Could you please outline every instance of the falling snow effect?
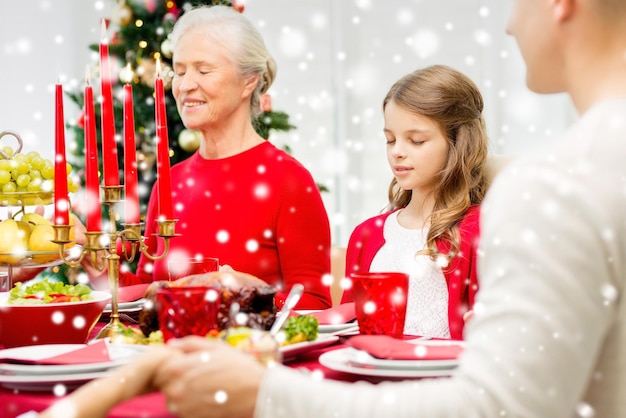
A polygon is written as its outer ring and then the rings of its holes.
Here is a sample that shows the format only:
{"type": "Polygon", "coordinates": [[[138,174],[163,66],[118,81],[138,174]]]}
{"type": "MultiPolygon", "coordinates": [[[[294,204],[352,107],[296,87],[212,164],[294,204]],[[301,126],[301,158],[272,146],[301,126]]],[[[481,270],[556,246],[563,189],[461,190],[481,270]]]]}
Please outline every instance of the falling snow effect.
{"type": "MultiPolygon", "coordinates": [[[[503,10],[500,1],[442,1],[435,7],[424,1],[389,1],[353,0],[334,7],[342,13],[340,23],[330,13],[330,1],[308,11],[305,5],[294,4],[282,14],[267,0],[257,2],[248,0],[246,15],[266,22],[262,27],[270,48],[280,64],[278,80],[271,91],[277,105],[290,113],[298,127],[297,131],[272,139],[278,144],[285,143],[292,147],[294,156],[310,169],[316,181],[331,186],[331,192],[324,196],[336,243],[345,245],[352,228],[364,219],[377,213],[386,202],[386,190],[390,177],[382,151],[380,102],[386,90],[399,76],[420,66],[441,62],[455,66],[474,78],[486,97],[486,115],[493,149],[504,154],[526,154],[559,134],[572,118],[562,98],[536,98],[521,87],[523,69],[511,40],[502,38],[503,10]],[[511,81],[505,79],[497,74],[511,74],[511,81]],[[329,50],[330,39],[339,42],[329,50]],[[379,24],[383,17],[388,24],[379,24]]],[[[14,80],[7,88],[6,97],[25,97],[23,111],[15,112],[15,101],[5,101],[1,113],[14,123],[25,139],[27,148],[34,149],[47,141],[51,124],[48,109],[49,87],[58,74],[71,86],[81,74],[71,74],[72,68],[82,68],[66,51],[85,50],[85,38],[95,39],[92,33],[74,37],[62,10],[56,10],[52,1],[41,1],[35,10],[24,11],[20,1],[10,5],[3,18],[18,21],[30,20],[38,27],[51,27],[42,23],[58,18],[59,24],[39,37],[23,28],[15,28],[4,20],[0,53],[13,68],[0,69],[3,78],[14,80]],[[41,75],[41,68],[53,68],[46,77],[41,75]]],[[[603,283],[595,290],[609,305],[619,300],[620,292],[613,284],[603,283]]],[[[563,209],[550,200],[537,202],[537,209],[557,220],[563,209]]],[[[95,23],[108,5],[102,1],[92,1],[80,6],[89,9],[95,23]]],[[[543,238],[540,231],[521,230],[518,238],[528,246],[543,238]]],[[[575,410],[581,418],[595,418],[594,408],[582,402],[575,410]]],[[[215,241],[224,244],[232,239],[232,230],[217,231],[215,241]]],[[[246,252],[258,252],[260,239],[244,239],[246,252]]],[[[619,231],[605,230],[602,238],[608,242],[616,239],[619,231]]],[[[489,304],[474,305],[475,315],[488,314],[489,304]]],[[[261,185],[254,190],[255,197],[265,198],[270,190],[261,185]]],[[[225,392],[215,392],[215,402],[224,402],[229,398],[225,392]]],[[[72,405],[58,404],[66,409],[61,416],[73,417],[72,405]]],[[[85,327],[84,318],[76,317],[71,322],[76,328],[85,327]]],[[[68,323],[67,319],[55,312],[52,319],[56,323],[68,323]]],[[[266,228],[259,236],[264,239],[273,239],[273,232],[266,228]]],[[[393,393],[385,393],[383,401],[394,402],[393,393]]],[[[566,337],[558,330],[551,335],[556,340],[566,337]]],[[[187,187],[193,187],[196,179],[189,177],[187,187]]],[[[259,166],[258,175],[264,174],[266,168],[259,166]]],[[[503,268],[499,276],[506,279],[507,273],[503,268]]],[[[186,210],[182,204],[176,211],[186,210]]],[[[501,242],[495,237],[493,246],[501,242]]]]}

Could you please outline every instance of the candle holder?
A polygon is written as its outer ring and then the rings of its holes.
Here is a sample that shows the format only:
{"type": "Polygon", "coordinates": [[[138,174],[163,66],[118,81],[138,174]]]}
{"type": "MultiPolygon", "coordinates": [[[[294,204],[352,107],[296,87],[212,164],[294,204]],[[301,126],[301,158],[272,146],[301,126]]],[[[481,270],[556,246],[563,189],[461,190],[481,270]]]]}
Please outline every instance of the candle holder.
{"type": "Polygon", "coordinates": [[[72,242],[69,238],[70,225],[53,225],[55,233],[55,239],[51,241],[59,245],[59,252],[62,262],[71,267],[77,267],[86,256],[90,256],[93,265],[100,271],[108,268],[107,272],[112,299],[110,321],[100,332],[96,338],[104,338],[108,337],[114,340],[116,335],[120,335],[123,328],[119,319],[118,300],[120,257],[118,253],[117,244],[119,238],[122,242],[122,255],[126,261],[132,262],[138,254],[143,254],[151,260],[157,260],[166,256],[169,251],[170,239],[180,234],[175,234],[175,225],[178,220],[158,220],[158,231],[156,235],[164,240],[164,251],[160,254],[150,254],[149,249],[145,243],[145,237],[140,234],[143,223],[133,224],[122,224],[123,229],[118,231],[116,221],[116,205],[120,202],[122,186],[102,186],[103,192],[102,203],[108,207],[110,226],[108,232],[86,232],[86,242],[79,257],[69,260],[65,255],[64,246],[72,242]],[[106,240],[108,234],[108,246],[102,242],[106,240]]]}

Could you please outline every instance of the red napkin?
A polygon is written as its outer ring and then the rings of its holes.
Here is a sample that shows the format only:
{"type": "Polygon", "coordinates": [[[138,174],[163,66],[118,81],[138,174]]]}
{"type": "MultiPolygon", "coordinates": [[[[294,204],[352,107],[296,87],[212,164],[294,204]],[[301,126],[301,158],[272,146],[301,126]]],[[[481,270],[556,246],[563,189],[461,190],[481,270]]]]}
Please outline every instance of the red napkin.
{"type": "Polygon", "coordinates": [[[86,345],[84,347],[61,354],[55,356],[39,359],[12,357],[6,357],[0,358],[0,362],[6,363],[21,364],[44,365],[59,365],[82,364],[87,364],[105,362],[111,361],[106,343],[103,339],[95,343],[86,345]]]}
{"type": "Polygon", "coordinates": [[[421,342],[412,343],[384,335],[359,335],[351,338],[344,343],[347,345],[366,352],[374,357],[381,359],[398,360],[449,360],[456,359],[463,350],[463,344],[459,341],[446,341],[440,340],[435,343],[426,340],[421,342]]]}
{"type": "Polygon", "coordinates": [[[144,297],[146,290],[150,283],[143,283],[141,284],[133,285],[121,287],[118,290],[118,302],[121,303],[135,301],[144,297]]]}
{"type": "Polygon", "coordinates": [[[349,303],[341,304],[325,310],[308,314],[317,318],[320,325],[331,325],[344,324],[355,320],[356,318],[355,305],[353,301],[349,303]]]}

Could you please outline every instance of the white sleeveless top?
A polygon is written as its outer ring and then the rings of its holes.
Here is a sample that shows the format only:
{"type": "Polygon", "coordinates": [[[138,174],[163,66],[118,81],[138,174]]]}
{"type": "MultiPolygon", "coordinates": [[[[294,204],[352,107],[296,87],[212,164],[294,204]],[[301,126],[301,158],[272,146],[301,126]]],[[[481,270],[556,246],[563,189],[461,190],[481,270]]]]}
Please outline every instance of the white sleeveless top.
{"type": "Polygon", "coordinates": [[[385,243],[373,258],[370,268],[370,272],[402,272],[410,274],[406,321],[404,330],[405,334],[444,338],[450,338],[450,334],[448,318],[448,300],[449,296],[446,280],[440,267],[426,255],[415,255],[425,247],[428,228],[417,230],[404,228],[397,221],[397,211],[387,217],[384,225],[383,234],[385,243]]]}

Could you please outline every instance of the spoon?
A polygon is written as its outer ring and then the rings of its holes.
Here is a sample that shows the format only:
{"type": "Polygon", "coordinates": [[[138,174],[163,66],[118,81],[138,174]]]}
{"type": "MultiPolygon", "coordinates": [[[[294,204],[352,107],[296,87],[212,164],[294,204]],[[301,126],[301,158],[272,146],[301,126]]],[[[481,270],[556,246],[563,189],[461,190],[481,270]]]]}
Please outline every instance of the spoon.
{"type": "Polygon", "coordinates": [[[269,332],[272,336],[276,336],[282,327],[285,322],[288,318],[291,311],[295,306],[299,300],[303,293],[304,287],[302,284],[295,284],[292,288],[286,299],[284,304],[269,332]]]}

